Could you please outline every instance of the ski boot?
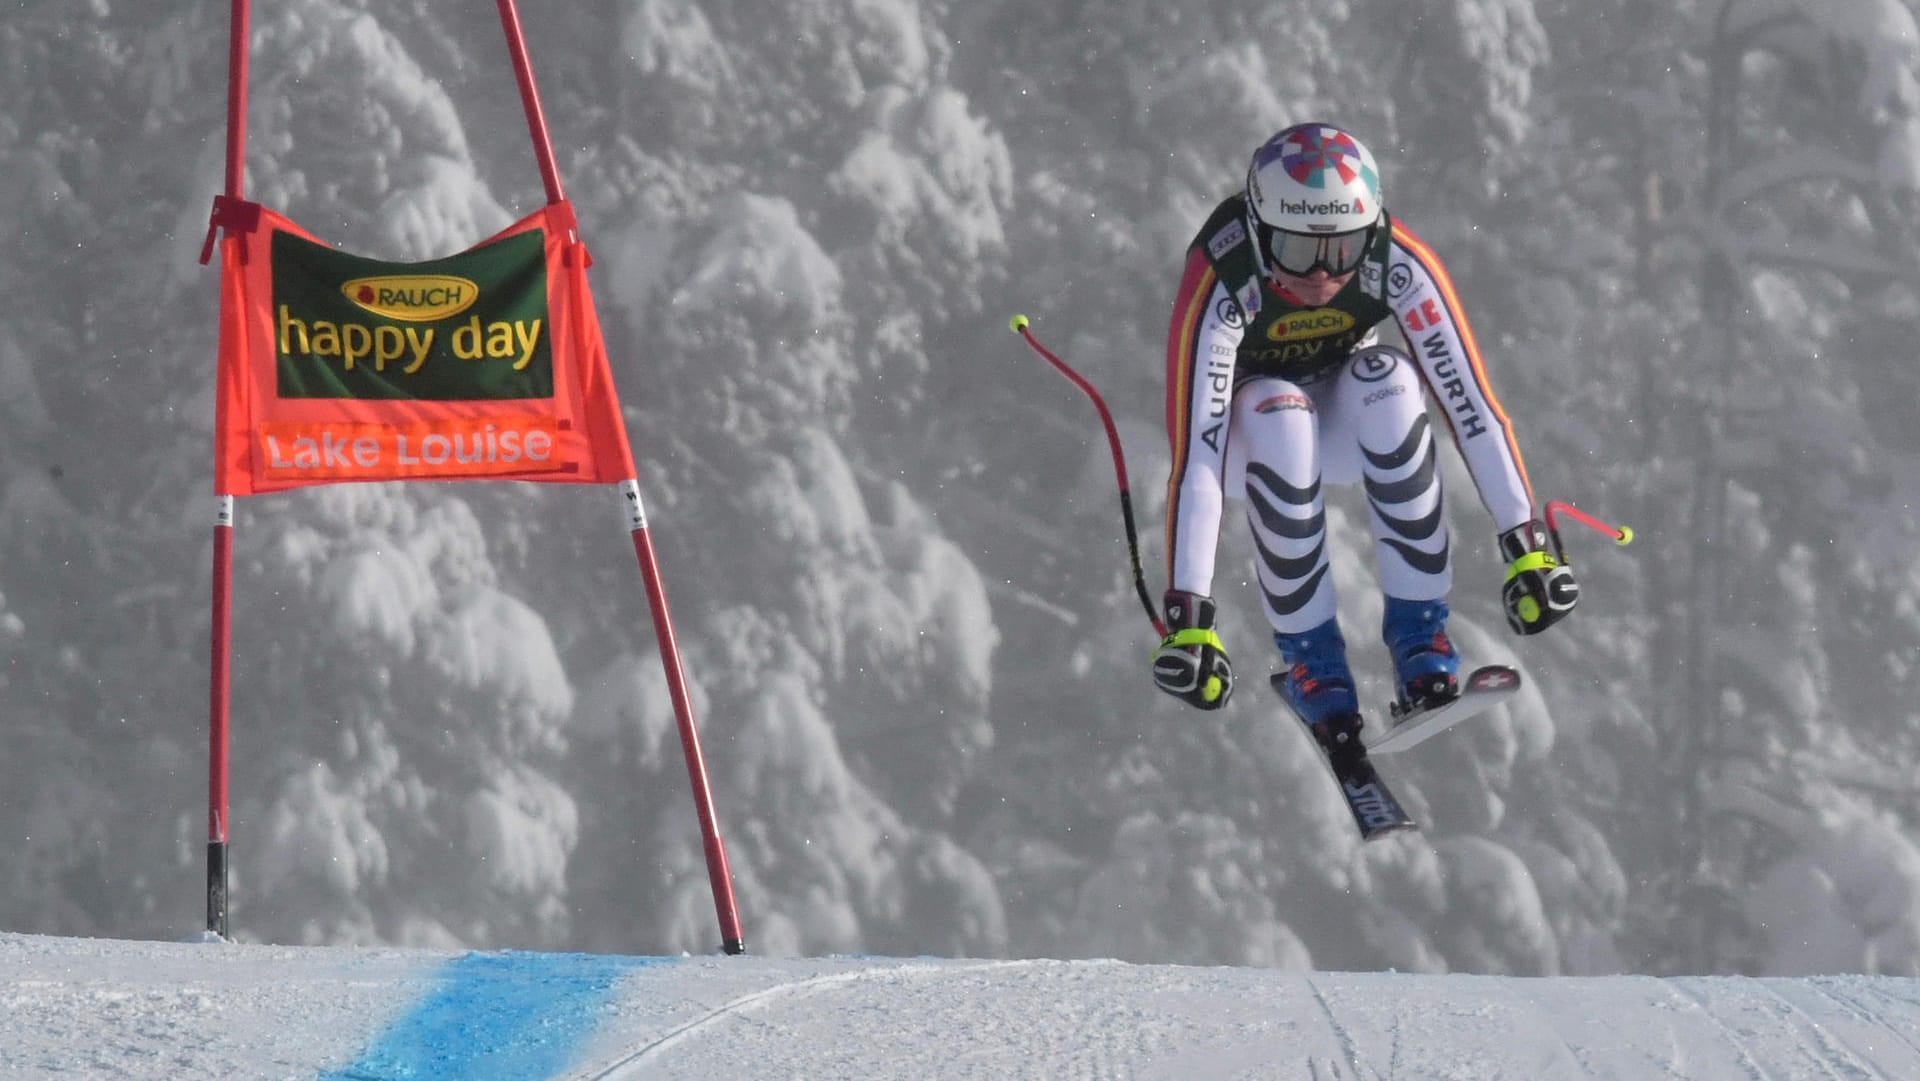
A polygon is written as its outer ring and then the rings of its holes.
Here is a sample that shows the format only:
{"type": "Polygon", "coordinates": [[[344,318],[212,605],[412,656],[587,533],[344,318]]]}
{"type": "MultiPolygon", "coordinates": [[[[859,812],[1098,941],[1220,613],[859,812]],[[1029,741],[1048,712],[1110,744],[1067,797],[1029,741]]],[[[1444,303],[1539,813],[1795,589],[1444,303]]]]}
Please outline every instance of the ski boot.
{"type": "Polygon", "coordinates": [[[1459,696],[1458,671],[1460,660],[1444,630],[1451,610],[1444,599],[1414,601],[1387,596],[1383,621],[1383,640],[1389,649],[1394,667],[1399,698],[1392,712],[1397,716],[1434,708],[1459,696]]]}
{"type": "Polygon", "coordinates": [[[1274,640],[1289,668],[1273,676],[1271,682],[1286,703],[1303,721],[1323,751],[1342,796],[1363,840],[1370,840],[1399,831],[1418,828],[1372,765],[1361,735],[1363,725],[1341,635],[1333,619],[1312,630],[1298,635],[1276,635],[1274,640]]]}
{"type": "Polygon", "coordinates": [[[1271,677],[1272,686],[1328,753],[1338,773],[1364,758],[1365,752],[1359,738],[1361,723],[1354,683],[1346,657],[1346,645],[1335,620],[1331,620],[1302,634],[1275,634],[1275,642],[1288,669],[1271,677]]]}

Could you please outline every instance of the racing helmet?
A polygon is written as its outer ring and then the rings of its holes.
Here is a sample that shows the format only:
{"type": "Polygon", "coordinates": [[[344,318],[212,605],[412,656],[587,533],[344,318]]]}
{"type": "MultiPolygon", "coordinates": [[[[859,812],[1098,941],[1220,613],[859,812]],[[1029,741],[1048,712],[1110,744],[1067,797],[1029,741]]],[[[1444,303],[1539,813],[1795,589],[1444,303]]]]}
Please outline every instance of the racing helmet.
{"type": "Polygon", "coordinates": [[[1335,276],[1357,270],[1374,239],[1383,208],[1376,162],[1365,146],[1343,129],[1318,122],[1294,125],[1277,133],[1254,152],[1246,184],[1247,222],[1269,276],[1277,270],[1302,277],[1319,268],[1335,276]]]}

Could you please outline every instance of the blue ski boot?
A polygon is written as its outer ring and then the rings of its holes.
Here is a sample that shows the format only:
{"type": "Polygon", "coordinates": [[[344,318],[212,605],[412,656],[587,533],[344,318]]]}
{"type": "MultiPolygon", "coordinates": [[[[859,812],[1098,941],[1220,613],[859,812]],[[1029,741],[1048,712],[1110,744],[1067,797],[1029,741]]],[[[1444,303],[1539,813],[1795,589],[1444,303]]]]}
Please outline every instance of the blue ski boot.
{"type": "Polygon", "coordinates": [[[1430,709],[1450,701],[1459,695],[1458,678],[1459,658],[1444,630],[1451,610],[1444,599],[1418,601],[1386,597],[1383,624],[1383,639],[1390,652],[1396,676],[1399,699],[1397,712],[1404,713],[1430,709]]]}
{"type": "Polygon", "coordinates": [[[1271,685],[1302,721],[1326,753],[1337,777],[1365,782],[1370,776],[1360,732],[1362,726],[1353,678],[1347,661],[1345,643],[1334,618],[1302,634],[1276,634],[1273,639],[1289,669],[1271,676],[1271,685]]]}
{"type": "Polygon", "coordinates": [[[1353,680],[1346,657],[1346,645],[1335,620],[1330,620],[1300,635],[1275,634],[1274,639],[1288,670],[1272,676],[1271,683],[1286,703],[1309,728],[1320,726],[1336,716],[1358,714],[1358,706],[1353,680]]]}

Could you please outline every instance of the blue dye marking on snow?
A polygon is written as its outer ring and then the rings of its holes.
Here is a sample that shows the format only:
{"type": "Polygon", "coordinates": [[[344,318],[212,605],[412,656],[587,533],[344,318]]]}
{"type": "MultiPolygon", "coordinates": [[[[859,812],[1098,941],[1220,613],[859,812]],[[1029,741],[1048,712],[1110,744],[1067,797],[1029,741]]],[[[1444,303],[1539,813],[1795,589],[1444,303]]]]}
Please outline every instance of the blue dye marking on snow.
{"type": "Polygon", "coordinates": [[[531,1081],[552,1077],[573,1064],[605,1010],[618,977],[659,959],[509,951],[504,953],[470,953],[449,962],[435,976],[436,988],[386,1030],[351,1065],[319,1074],[318,1081],[531,1081]]]}

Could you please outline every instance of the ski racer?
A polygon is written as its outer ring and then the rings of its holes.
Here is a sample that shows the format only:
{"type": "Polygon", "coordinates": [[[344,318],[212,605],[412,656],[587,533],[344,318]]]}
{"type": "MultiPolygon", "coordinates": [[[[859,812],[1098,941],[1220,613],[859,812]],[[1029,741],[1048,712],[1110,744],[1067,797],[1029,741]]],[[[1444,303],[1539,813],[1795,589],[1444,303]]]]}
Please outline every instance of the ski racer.
{"type": "Polygon", "coordinates": [[[1452,584],[1449,535],[1425,395],[1433,394],[1496,528],[1500,553],[1508,562],[1502,602],[1514,631],[1537,634],[1570,613],[1579,595],[1571,570],[1551,555],[1510,422],[1492,392],[1481,355],[1449,276],[1431,249],[1384,208],[1375,158],[1351,133],[1324,123],[1304,123],[1281,130],[1254,152],[1244,190],[1219,203],[1188,249],[1168,337],[1166,415],[1172,454],[1167,523],[1170,587],[1163,597],[1168,634],[1153,658],[1157,686],[1202,710],[1222,707],[1232,691],[1233,669],[1215,628],[1214,565],[1225,497],[1244,498],[1257,556],[1255,569],[1284,669],[1271,682],[1339,767],[1364,758],[1358,705],[1329,566],[1322,484],[1364,484],[1385,610],[1382,629],[1402,706],[1419,711],[1457,696],[1459,658],[1446,633],[1452,584]],[[1413,354],[1379,341],[1378,328],[1391,318],[1403,333],[1413,354]]]}

